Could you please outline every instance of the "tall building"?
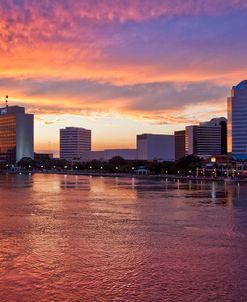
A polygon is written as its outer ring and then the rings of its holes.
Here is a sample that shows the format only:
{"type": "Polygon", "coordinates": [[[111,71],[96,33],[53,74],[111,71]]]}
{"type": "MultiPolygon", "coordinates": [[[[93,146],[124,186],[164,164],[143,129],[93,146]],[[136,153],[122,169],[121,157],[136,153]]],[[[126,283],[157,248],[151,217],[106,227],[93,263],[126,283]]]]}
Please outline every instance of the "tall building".
{"type": "Polygon", "coordinates": [[[184,157],[185,157],[185,130],[180,130],[182,131],[176,131],[174,132],[175,140],[175,160],[178,160],[184,157]]]}
{"type": "Polygon", "coordinates": [[[227,119],[223,118],[215,118],[207,122],[203,122],[198,125],[186,126],[185,142],[185,146],[186,154],[189,155],[191,154],[199,156],[213,155],[217,155],[226,154],[226,146],[227,130],[226,132],[227,124],[227,119]]]}
{"type": "Polygon", "coordinates": [[[170,161],[174,161],[175,159],[175,152],[174,135],[149,134],[140,134],[142,135],[137,135],[137,159],[140,160],[149,160],[170,161]]]}
{"type": "Polygon", "coordinates": [[[67,127],[63,129],[60,129],[60,158],[68,160],[76,159],[80,159],[82,155],[83,152],[91,151],[91,130],[75,127],[67,127]]]}
{"type": "Polygon", "coordinates": [[[25,114],[25,108],[17,106],[7,106],[4,108],[0,108],[0,162],[15,163],[19,161],[25,157],[34,158],[34,114],[25,114]]]}
{"type": "Polygon", "coordinates": [[[237,86],[233,86],[231,92],[231,97],[228,98],[228,152],[232,153],[233,157],[241,159],[247,159],[247,80],[240,82],[237,86]]]}
{"type": "Polygon", "coordinates": [[[214,118],[207,122],[200,123],[201,126],[220,126],[221,128],[221,153],[222,155],[226,155],[227,153],[227,120],[225,117],[221,117],[219,118],[214,118]]]}

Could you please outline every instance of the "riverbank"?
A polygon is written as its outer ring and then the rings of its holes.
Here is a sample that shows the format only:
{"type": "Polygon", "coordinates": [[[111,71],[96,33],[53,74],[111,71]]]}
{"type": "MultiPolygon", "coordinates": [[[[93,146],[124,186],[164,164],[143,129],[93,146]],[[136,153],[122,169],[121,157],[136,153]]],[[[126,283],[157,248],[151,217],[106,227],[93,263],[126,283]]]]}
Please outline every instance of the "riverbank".
{"type": "Polygon", "coordinates": [[[17,171],[2,171],[2,173],[7,174],[51,174],[68,175],[83,176],[106,177],[116,177],[135,178],[139,179],[162,180],[176,180],[189,181],[187,180],[194,181],[208,181],[213,182],[211,181],[224,182],[224,181],[231,182],[247,182],[247,178],[229,178],[223,177],[203,176],[181,175],[158,174],[152,175],[154,174],[141,175],[130,173],[120,173],[98,172],[93,172],[91,171],[87,172],[83,171],[67,170],[59,171],[51,170],[53,171],[30,170],[31,171],[23,170],[17,171]]]}

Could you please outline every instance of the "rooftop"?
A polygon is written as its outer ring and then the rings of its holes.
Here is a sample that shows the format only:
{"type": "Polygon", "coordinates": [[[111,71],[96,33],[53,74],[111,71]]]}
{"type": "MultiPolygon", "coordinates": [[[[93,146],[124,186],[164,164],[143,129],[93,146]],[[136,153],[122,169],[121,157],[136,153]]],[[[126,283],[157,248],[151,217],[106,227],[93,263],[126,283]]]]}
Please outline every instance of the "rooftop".
{"type": "Polygon", "coordinates": [[[247,89],[247,80],[245,80],[241,81],[236,87],[235,85],[235,89],[239,90],[246,89],[247,89]]]}

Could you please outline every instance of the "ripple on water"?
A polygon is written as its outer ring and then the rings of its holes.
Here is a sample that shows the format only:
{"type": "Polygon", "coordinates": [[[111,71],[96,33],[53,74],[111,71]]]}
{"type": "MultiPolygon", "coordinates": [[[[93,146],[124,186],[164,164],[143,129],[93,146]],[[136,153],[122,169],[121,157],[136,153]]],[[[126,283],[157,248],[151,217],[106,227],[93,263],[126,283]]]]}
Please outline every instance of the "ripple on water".
{"type": "Polygon", "coordinates": [[[246,185],[241,183],[238,187],[207,183],[150,181],[124,178],[112,178],[52,175],[35,175],[31,176],[19,175],[0,175],[0,283],[1,301],[130,301],[223,301],[247,301],[247,293],[245,289],[247,281],[246,233],[247,228],[246,185]]]}

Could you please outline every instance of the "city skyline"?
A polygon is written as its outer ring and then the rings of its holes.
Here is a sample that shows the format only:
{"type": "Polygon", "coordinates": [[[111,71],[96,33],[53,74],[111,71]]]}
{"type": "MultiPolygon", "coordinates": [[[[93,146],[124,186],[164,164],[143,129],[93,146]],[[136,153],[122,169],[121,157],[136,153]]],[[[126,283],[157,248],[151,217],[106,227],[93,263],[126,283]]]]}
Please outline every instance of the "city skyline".
{"type": "Polygon", "coordinates": [[[171,134],[176,130],[182,129],[187,125],[210,119],[215,116],[226,116],[227,99],[231,87],[246,78],[246,41],[243,37],[247,23],[247,1],[233,0],[226,3],[220,0],[199,4],[195,1],[173,1],[172,5],[167,1],[98,1],[47,1],[40,3],[33,1],[17,1],[3,0],[0,5],[0,56],[0,84],[2,103],[6,94],[10,95],[10,105],[26,106],[27,112],[35,114],[35,151],[51,151],[58,154],[59,129],[69,125],[92,129],[93,135],[92,145],[94,150],[109,148],[130,148],[134,146],[136,134],[143,133],[171,134]]]}

